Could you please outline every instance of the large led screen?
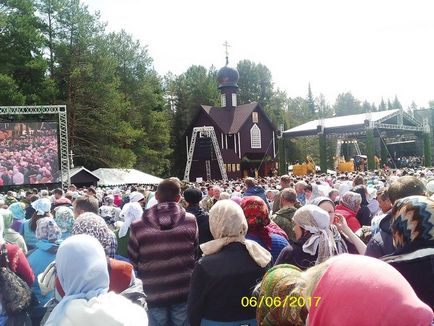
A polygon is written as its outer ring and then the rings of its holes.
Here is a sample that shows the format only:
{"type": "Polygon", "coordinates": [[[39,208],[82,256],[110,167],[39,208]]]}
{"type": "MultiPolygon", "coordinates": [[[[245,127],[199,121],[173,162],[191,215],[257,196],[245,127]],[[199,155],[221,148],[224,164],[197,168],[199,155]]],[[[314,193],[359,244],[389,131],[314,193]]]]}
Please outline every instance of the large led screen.
{"type": "Polygon", "coordinates": [[[31,184],[39,184],[60,182],[58,132],[57,122],[22,122],[6,123],[2,122],[0,125],[0,186],[31,184]]]}

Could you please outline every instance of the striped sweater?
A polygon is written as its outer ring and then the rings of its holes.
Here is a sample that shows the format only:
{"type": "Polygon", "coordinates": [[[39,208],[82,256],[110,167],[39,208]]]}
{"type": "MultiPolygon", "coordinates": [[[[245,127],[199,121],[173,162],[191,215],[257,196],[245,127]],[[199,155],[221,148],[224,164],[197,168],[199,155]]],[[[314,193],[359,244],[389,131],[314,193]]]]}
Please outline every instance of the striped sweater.
{"type": "Polygon", "coordinates": [[[131,260],[138,272],[138,277],[142,280],[144,292],[147,296],[147,303],[150,308],[168,306],[174,304],[185,302],[188,297],[190,281],[195,262],[195,255],[198,243],[198,228],[194,215],[187,213],[181,206],[174,202],[161,203],[150,208],[145,211],[141,220],[134,222],[131,226],[130,236],[128,246],[128,253],[131,260]]]}

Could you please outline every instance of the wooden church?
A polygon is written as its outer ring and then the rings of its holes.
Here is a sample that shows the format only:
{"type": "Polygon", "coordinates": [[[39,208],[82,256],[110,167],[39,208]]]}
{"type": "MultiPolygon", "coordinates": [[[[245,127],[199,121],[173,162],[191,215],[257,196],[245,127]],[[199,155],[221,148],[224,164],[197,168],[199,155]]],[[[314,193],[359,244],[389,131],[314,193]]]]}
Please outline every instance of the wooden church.
{"type": "MultiPolygon", "coordinates": [[[[202,105],[200,110],[185,133],[186,148],[188,153],[192,144],[193,128],[209,126],[214,128],[216,138],[228,179],[235,179],[250,176],[269,176],[277,166],[276,156],[277,152],[277,131],[258,102],[238,105],[237,97],[239,73],[236,69],[228,67],[228,61],[226,57],[226,66],[220,69],[217,76],[221,98],[221,107],[202,105]]],[[[188,179],[195,182],[197,178],[208,179],[223,179],[218,162],[218,153],[214,150],[212,141],[209,137],[198,134],[195,141],[191,163],[188,179]]]]}

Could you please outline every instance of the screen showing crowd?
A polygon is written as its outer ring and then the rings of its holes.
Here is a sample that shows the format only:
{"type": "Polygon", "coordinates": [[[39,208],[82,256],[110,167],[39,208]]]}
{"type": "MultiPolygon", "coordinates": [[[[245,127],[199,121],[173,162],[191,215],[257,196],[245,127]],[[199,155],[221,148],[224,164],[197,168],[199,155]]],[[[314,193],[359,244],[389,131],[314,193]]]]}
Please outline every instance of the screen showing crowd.
{"type": "Polygon", "coordinates": [[[19,123],[0,123],[0,186],[29,184],[55,183],[60,181],[59,161],[58,150],[58,132],[57,123],[53,122],[21,122],[19,123]]]}

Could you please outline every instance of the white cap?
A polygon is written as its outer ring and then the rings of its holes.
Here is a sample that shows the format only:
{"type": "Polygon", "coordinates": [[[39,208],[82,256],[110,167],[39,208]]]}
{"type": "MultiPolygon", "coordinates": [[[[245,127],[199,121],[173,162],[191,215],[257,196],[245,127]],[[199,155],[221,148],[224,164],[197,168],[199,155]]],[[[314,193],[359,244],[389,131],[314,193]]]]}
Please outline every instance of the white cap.
{"type": "Polygon", "coordinates": [[[142,193],[138,192],[134,191],[136,192],[132,192],[129,197],[130,197],[130,202],[138,202],[143,199],[144,199],[144,195],[142,193]]]}

